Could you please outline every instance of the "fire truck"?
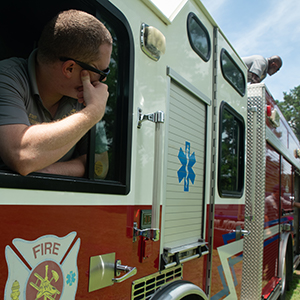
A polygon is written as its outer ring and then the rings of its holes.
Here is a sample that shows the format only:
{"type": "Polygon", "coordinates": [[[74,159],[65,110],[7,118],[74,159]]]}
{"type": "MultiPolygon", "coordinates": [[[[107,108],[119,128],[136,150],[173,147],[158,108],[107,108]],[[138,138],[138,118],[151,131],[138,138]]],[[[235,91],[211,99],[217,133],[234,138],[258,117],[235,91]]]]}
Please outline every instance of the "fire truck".
{"type": "Polygon", "coordinates": [[[299,201],[299,181],[300,163],[298,157],[300,144],[264,84],[247,85],[247,68],[222,31],[199,0],[169,1],[167,9],[161,6],[163,2],[147,0],[81,0],[19,1],[3,2],[0,14],[0,60],[14,56],[27,58],[36,46],[43,26],[60,11],[68,9],[80,9],[94,15],[105,24],[112,34],[114,42],[110,66],[111,72],[107,80],[110,95],[104,118],[89,132],[87,174],[82,178],[35,172],[25,176],[6,170],[0,170],[1,235],[0,244],[0,282],[3,299],[40,299],[49,300],[92,299],[169,300],[266,299],[284,299],[293,271],[299,260],[299,214],[293,203],[299,201]],[[105,166],[99,157],[107,151],[109,164],[105,166]]]}

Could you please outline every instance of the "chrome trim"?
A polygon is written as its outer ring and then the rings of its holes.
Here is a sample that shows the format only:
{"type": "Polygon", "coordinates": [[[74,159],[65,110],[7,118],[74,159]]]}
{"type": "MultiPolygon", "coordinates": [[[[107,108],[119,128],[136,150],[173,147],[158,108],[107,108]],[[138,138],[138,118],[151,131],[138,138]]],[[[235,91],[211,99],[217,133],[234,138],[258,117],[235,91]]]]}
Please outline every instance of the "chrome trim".
{"type": "Polygon", "coordinates": [[[153,169],[154,167],[153,176],[153,189],[152,202],[151,225],[152,229],[147,229],[143,231],[136,228],[133,231],[139,235],[147,234],[150,230],[152,241],[159,241],[160,215],[161,193],[162,176],[163,154],[163,130],[162,123],[164,123],[164,114],[161,110],[150,114],[142,114],[142,109],[138,107],[138,123],[137,127],[141,128],[143,121],[147,120],[155,123],[155,131],[154,152],[154,156],[153,163],[154,161],[153,169]]]}
{"type": "Polygon", "coordinates": [[[138,108],[138,123],[137,128],[140,129],[142,125],[142,122],[146,120],[156,123],[164,123],[164,112],[160,111],[154,112],[155,113],[146,114],[142,114],[142,109],[140,108],[138,108]]]}
{"type": "Polygon", "coordinates": [[[204,241],[200,241],[193,243],[176,247],[172,248],[170,248],[166,247],[165,250],[169,253],[167,254],[172,255],[176,253],[180,253],[186,251],[194,249],[200,246],[202,246],[206,244],[204,241]]]}
{"type": "Polygon", "coordinates": [[[189,261],[195,259],[199,258],[209,253],[208,247],[206,242],[199,240],[199,242],[194,243],[181,246],[172,248],[164,248],[164,252],[161,256],[161,262],[162,266],[160,266],[164,269],[168,269],[179,265],[189,261]]]}
{"type": "Polygon", "coordinates": [[[136,241],[136,237],[141,236],[145,237],[154,241],[158,241],[159,240],[159,236],[160,230],[159,228],[155,228],[139,229],[137,228],[137,224],[138,223],[134,222],[133,231],[134,242],[136,241]]]}
{"type": "Polygon", "coordinates": [[[211,104],[211,99],[204,94],[204,93],[199,90],[188,81],[170,67],[167,67],[167,75],[177,82],[179,84],[189,91],[198,98],[199,98],[205,103],[210,106],[211,104]]]}
{"type": "Polygon", "coordinates": [[[248,108],[249,113],[252,113],[253,131],[253,136],[252,141],[253,147],[252,145],[253,153],[253,159],[254,157],[252,164],[251,182],[252,186],[251,191],[251,202],[250,200],[251,207],[250,212],[251,210],[251,215],[249,216],[245,216],[245,219],[252,221],[254,217],[255,201],[255,186],[256,166],[256,154],[257,134],[257,106],[253,106],[248,108]]]}
{"type": "MultiPolygon", "coordinates": [[[[246,166],[245,199],[245,215],[250,217],[253,213],[253,191],[255,192],[254,215],[251,222],[249,218],[245,219],[244,229],[252,232],[250,235],[244,237],[243,242],[243,257],[242,280],[240,299],[261,299],[262,285],[263,276],[256,275],[263,273],[264,234],[269,234],[270,231],[264,231],[265,205],[265,190],[266,156],[266,152],[265,99],[265,91],[262,85],[248,85],[247,116],[246,166]],[[253,111],[251,111],[254,106],[258,110],[254,117],[253,111]],[[253,164],[256,165],[254,176],[253,175],[253,164]],[[254,150],[254,141],[256,141],[256,145],[254,150]]],[[[275,228],[267,228],[271,230],[275,230],[275,228]]]]}

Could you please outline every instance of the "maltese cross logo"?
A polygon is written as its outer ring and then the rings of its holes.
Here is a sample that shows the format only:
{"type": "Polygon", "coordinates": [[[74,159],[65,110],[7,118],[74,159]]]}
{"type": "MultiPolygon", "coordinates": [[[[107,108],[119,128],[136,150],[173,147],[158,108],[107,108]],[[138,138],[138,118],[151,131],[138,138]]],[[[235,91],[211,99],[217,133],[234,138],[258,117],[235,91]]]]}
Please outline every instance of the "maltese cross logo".
{"type": "Polygon", "coordinates": [[[179,151],[178,158],[182,165],[180,169],[177,172],[179,183],[184,179],[184,191],[188,192],[189,190],[189,182],[190,180],[192,184],[194,184],[195,178],[196,176],[192,168],[196,162],[195,155],[195,153],[190,154],[190,143],[186,141],[185,146],[185,152],[184,152],[181,147],[179,151]]]}

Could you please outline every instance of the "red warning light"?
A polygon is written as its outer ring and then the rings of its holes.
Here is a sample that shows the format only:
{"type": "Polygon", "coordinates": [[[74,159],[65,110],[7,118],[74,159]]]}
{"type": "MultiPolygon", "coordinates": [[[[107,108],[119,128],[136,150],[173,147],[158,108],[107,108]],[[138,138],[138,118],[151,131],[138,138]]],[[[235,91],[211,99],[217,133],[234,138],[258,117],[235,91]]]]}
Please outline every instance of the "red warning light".
{"type": "Polygon", "coordinates": [[[266,108],[266,112],[268,117],[271,117],[272,113],[272,109],[271,105],[267,105],[266,108]]]}

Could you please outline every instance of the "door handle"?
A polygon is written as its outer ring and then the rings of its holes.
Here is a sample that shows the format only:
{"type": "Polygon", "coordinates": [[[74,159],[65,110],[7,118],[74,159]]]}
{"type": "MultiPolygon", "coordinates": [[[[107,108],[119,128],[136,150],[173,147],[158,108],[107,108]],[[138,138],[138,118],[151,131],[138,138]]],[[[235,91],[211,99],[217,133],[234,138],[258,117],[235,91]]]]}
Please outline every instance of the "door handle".
{"type": "Polygon", "coordinates": [[[116,276],[118,276],[120,275],[120,271],[126,272],[126,274],[121,277],[113,278],[112,280],[117,283],[123,282],[125,280],[133,276],[137,273],[137,271],[136,267],[132,267],[121,265],[121,261],[119,260],[117,260],[115,266],[115,272],[116,276]]]}
{"type": "Polygon", "coordinates": [[[251,232],[247,230],[241,228],[241,226],[237,226],[236,228],[237,229],[233,231],[236,233],[236,240],[240,240],[242,236],[246,236],[250,235],[251,232]]]}
{"type": "Polygon", "coordinates": [[[242,235],[246,236],[250,235],[251,232],[247,230],[242,229],[241,232],[242,235]]]}

